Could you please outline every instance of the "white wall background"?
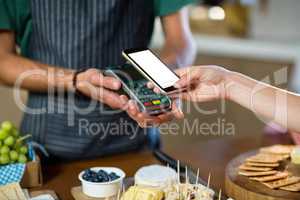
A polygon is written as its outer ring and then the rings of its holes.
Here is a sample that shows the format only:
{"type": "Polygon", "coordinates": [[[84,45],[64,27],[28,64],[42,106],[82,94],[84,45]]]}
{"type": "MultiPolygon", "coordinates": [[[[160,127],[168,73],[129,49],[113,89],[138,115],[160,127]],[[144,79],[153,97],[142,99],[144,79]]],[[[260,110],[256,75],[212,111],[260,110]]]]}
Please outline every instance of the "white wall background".
{"type": "Polygon", "coordinates": [[[269,0],[267,8],[265,13],[260,10],[258,2],[253,5],[253,9],[251,13],[251,19],[252,27],[250,35],[253,37],[258,39],[271,40],[278,42],[287,42],[295,44],[300,45],[300,0],[269,0]]]}

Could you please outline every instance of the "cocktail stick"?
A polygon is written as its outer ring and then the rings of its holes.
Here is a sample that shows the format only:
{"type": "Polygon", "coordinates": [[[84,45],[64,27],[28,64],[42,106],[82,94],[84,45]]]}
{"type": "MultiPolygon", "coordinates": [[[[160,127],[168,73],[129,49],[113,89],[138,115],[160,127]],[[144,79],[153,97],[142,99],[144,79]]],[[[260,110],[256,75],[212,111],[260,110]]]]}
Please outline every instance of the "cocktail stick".
{"type": "Polygon", "coordinates": [[[198,167],[197,171],[196,184],[198,184],[199,178],[199,169],[198,167]]]}
{"type": "Polygon", "coordinates": [[[209,173],[207,185],[207,188],[211,187],[210,186],[211,177],[211,173],[209,173]]]}

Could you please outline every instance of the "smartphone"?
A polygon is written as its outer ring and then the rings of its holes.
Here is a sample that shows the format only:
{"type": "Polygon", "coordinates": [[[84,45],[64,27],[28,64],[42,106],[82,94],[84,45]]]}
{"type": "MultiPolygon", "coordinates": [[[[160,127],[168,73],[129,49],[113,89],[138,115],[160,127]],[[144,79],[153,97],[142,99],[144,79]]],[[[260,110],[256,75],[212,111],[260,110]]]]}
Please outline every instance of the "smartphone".
{"type": "Polygon", "coordinates": [[[171,99],[167,96],[163,94],[157,94],[147,87],[148,80],[138,71],[130,64],[126,64],[119,67],[111,67],[103,73],[106,75],[111,76],[119,80],[122,84],[122,89],[127,96],[136,101],[139,108],[141,112],[145,112],[151,115],[158,115],[167,112],[171,110],[172,104],[171,99]]]}
{"type": "Polygon", "coordinates": [[[122,55],[141,73],[150,81],[152,81],[162,92],[166,94],[170,94],[180,92],[178,89],[173,86],[179,79],[179,77],[170,69],[149,49],[127,49],[122,52],[122,55]]]}

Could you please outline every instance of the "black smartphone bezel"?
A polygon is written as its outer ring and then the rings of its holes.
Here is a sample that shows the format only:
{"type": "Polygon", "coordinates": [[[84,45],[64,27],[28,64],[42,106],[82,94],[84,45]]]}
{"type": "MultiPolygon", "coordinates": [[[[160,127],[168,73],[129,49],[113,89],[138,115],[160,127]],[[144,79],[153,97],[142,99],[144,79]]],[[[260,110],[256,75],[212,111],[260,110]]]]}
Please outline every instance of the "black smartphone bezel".
{"type": "Polygon", "coordinates": [[[147,48],[132,48],[130,49],[123,50],[124,54],[126,54],[126,55],[130,60],[132,62],[142,71],[146,74],[148,78],[149,78],[162,90],[167,93],[169,93],[179,90],[173,86],[172,86],[165,88],[164,88],[149,75],[138,63],[137,64],[133,58],[128,54],[135,53],[148,50],[164,64],[169,70],[172,73],[179,79],[181,78],[175,73],[159,58],[157,54],[152,51],[151,49],[147,48]]]}

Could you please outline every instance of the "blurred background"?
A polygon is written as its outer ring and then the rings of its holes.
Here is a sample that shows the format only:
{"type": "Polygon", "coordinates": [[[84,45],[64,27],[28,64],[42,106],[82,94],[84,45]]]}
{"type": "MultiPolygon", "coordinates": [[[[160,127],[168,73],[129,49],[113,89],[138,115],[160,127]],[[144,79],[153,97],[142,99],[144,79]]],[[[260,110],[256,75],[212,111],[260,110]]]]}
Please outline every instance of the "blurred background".
{"type": "MultiPolygon", "coordinates": [[[[195,64],[214,64],[223,66],[229,69],[237,71],[259,80],[263,80],[279,87],[286,88],[292,91],[300,91],[300,11],[300,0],[229,0],[225,1],[219,0],[200,0],[189,8],[190,22],[198,52],[195,64]],[[278,77],[278,72],[285,73],[286,77],[278,77]]],[[[202,122],[211,124],[218,123],[218,119],[225,121],[224,124],[231,123],[235,125],[235,133],[240,136],[251,134],[255,134],[260,138],[265,131],[265,125],[252,113],[244,109],[235,103],[229,102],[225,105],[220,102],[211,102],[190,106],[184,102],[183,108],[186,114],[188,121],[192,123],[194,119],[198,119],[202,122]],[[209,115],[205,115],[198,112],[195,107],[205,110],[217,108],[217,112],[209,115]]],[[[12,90],[4,87],[0,85],[0,97],[1,101],[0,108],[1,113],[0,118],[0,122],[7,119],[19,124],[22,114],[18,107],[14,103],[12,90]]],[[[206,140],[221,136],[219,135],[196,135],[188,136],[183,134],[185,128],[182,121],[179,121],[180,129],[177,135],[167,134],[162,135],[169,142],[164,145],[172,145],[184,142],[192,142],[196,140],[206,140]]],[[[158,50],[162,45],[163,41],[163,34],[158,20],[157,20],[151,47],[158,50]]],[[[24,91],[21,98],[26,99],[26,94],[24,91]]],[[[167,129],[162,132],[167,133],[167,129]]]]}
{"type": "MultiPolygon", "coordinates": [[[[300,7],[300,0],[229,0],[225,1],[219,0],[199,0],[198,3],[189,8],[190,22],[198,52],[195,64],[213,64],[220,65],[232,70],[240,72],[256,79],[265,81],[275,86],[298,92],[300,91],[300,47],[300,15],[299,11],[300,7]]],[[[166,134],[163,134],[165,145],[172,145],[180,143],[190,143],[200,140],[207,140],[219,137],[233,137],[231,136],[222,135],[222,126],[233,122],[235,129],[235,136],[242,136],[254,134],[258,137],[263,137],[271,133],[285,131],[276,129],[271,131],[268,127],[251,112],[232,102],[228,102],[224,105],[220,102],[211,102],[194,105],[190,105],[185,102],[183,106],[191,128],[197,117],[201,123],[215,124],[215,129],[210,134],[190,135],[186,134],[189,127],[185,126],[183,121],[178,122],[180,125],[179,135],[166,134]],[[217,107],[217,113],[208,115],[199,113],[199,108],[203,110],[211,110],[217,107]],[[220,135],[213,133],[219,131],[220,135]]],[[[162,43],[162,32],[159,27],[159,22],[157,22],[156,31],[153,40],[153,48],[159,48],[162,43]]],[[[169,133],[164,128],[163,133],[169,133]]]]}

